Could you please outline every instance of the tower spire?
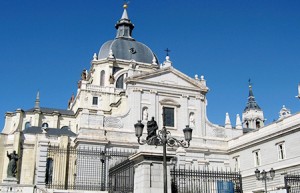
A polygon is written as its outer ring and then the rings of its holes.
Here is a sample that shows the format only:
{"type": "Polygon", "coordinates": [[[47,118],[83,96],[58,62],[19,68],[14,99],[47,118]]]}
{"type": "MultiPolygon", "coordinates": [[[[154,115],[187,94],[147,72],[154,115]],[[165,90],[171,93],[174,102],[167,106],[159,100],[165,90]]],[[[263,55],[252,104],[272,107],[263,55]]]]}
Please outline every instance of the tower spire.
{"type": "Polygon", "coordinates": [[[258,129],[264,126],[264,121],[265,121],[262,109],[260,108],[255,99],[252,88],[252,84],[249,78],[249,91],[248,100],[245,108],[243,114],[243,124],[244,132],[248,132],[249,130],[247,129],[258,129]]]}
{"type": "Polygon", "coordinates": [[[39,109],[40,107],[40,94],[38,90],[35,102],[35,106],[34,107],[35,109],[39,109]]]}
{"type": "Polygon", "coordinates": [[[251,109],[256,110],[261,110],[261,109],[257,103],[254,96],[252,88],[252,84],[249,78],[249,92],[248,101],[246,106],[244,110],[244,112],[245,112],[251,109]]]}
{"type": "Polygon", "coordinates": [[[128,16],[127,10],[128,6],[128,3],[124,3],[123,8],[124,8],[123,13],[120,20],[116,23],[115,27],[117,30],[117,32],[116,39],[121,38],[130,39],[134,39],[131,36],[134,26],[131,22],[128,16]]]}

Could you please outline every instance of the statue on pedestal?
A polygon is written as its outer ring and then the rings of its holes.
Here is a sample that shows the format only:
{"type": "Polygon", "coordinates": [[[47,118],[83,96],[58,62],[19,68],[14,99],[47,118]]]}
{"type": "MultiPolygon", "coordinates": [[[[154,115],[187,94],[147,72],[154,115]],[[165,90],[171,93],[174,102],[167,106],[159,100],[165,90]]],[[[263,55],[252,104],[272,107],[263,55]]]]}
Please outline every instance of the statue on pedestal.
{"type": "Polygon", "coordinates": [[[7,156],[9,159],[9,161],[7,169],[7,177],[14,177],[12,178],[16,177],[17,169],[17,162],[19,158],[18,153],[17,155],[16,151],[12,151],[14,152],[9,154],[7,151],[7,156]]]}
{"type": "Polygon", "coordinates": [[[147,129],[148,135],[146,139],[148,140],[149,139],[152,137],[157,135],[156,132],[158,130],[158,126],[156,120],[155,122],[154,118],[153,116],[151,120],[147,122],[147,129]]]}

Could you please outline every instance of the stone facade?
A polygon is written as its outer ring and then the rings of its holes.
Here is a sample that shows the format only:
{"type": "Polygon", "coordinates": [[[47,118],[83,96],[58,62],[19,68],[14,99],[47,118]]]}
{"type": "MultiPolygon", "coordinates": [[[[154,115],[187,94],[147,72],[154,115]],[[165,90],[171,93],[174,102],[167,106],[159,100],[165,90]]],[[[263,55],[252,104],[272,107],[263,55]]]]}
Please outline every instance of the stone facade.
{"type": "MultiPolygon", "coordinates": [[[[25,185],[37,185],[44,188],[47,162],[47,149],[49,145],[63,147],[71,146],[77,149],[85,148],[127,150],[136,150],[140,148],[135,136],[134,125],[140,119],[144,125],[154,116],[160,129],[164,125],[176,138],[183,139],[182,131],[188,124],[193,130],[193,138],[190,147],[185,150],[174,148],[168,148],[169,155],[176,155],[179,165],[205,166],[232,169],[242,172],[244,183],[245,192],[250,192],[261,189],[262,183],[254,179],[254,170],[258,168],[267,170],[273,167],[277,173],[276,178],[269,184],[274,187],[282,186],[282,174],[299,169],[299,161],[300,152],[297,148],[299,134],[300,114],[281,116],[277,122],[264,126],[263,111],[256,104],[251,88],[248,100],[249,104],[243,114],[242,124],[238,115],[236,127],[232,126],[228,115],[226,115],[225,127],[211,123],[208,119],[206,111],[208,88],[204,76],[191,78],[174,68],[169,55],[160,66],[154,53],[145,45],[134,40],[131,33],[133,28],[125,7],[122,17],[117,24],[117,38],[106,43],[101,47],[99,54],[94,56],[89,70],[83,70],[81,78],[78,82],[77,92],[69,101],[69,109],[41,108],[39,102],[39,92],[33,109],[25,110],[19,109],[14,112],[7,112],[5,118],[5,125],[0,136],[0,183],[6,178],[6,170],[8,162],[6,152],[17,151],[21,158],[18,163],[18,183],[25,185]],[[139,51],[145,53],[139,55],[139,51]]],[[[148,183],[147,179],[143,179],[143,172],[151,167],[148,160],[143,160],[137,170],[137,189],[141,190],[144,183],[148,183]]],[[[70,159],[70,163],[80,165],[84,158],[76,157],[70,159]]],[[[146,192],[156,192],[160,189],[162,184],[157,181],[153,181],[157,186],[146,192]]],[[[161,165],[156,164],[153,171],[159,180],[161,165]]],[[[63,161],[54,161],[55,165],[64,168],[67,164],[63,161]]],[[[54,170],[53,180],[65,177],[54,170]]],[[[84,165],[76,171],[69,171],[79,176],[85,166],[84,165]]],[[[148,134],[145,128],[143,138],[148,134]]],[[[99,159],[94,165],[101,164],[99,159]]],[[[52,159],[57,160],[54,155],[52,159]]]]}

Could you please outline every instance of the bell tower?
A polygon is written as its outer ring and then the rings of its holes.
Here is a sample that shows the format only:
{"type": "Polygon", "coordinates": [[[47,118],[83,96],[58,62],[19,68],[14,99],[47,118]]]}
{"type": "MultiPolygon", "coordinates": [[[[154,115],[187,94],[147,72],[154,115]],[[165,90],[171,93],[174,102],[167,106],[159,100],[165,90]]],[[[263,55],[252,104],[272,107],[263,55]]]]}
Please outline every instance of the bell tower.
{"type": "Polygon", "coordinates": [[[264,126],[264,115],[262,110],[257,103],[254,96],[252,88],[252,85],[249,79],[249,92],[248,101],[246,106],[242,115],[243,116],[242,121],[244,130],[251,129],[258,129],[264,126]]]}

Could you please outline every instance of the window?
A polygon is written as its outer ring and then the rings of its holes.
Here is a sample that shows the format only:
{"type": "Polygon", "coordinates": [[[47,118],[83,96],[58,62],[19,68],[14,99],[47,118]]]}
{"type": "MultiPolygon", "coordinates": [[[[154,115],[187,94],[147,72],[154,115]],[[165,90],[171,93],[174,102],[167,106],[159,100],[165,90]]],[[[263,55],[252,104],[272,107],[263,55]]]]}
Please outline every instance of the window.
{"type": "Polygon", "coordinates": [[[120,88],[123,89],[124,87],[124,74],[122,75],[117,79],[116,84],[116,88],[120,88]]]}
{"type": "Polygon", "coordinates": [[[42,126],[44,128],[48,128],[48,123],[43,123],[42,126]]]}
{"type": "Polygon", "coordinates": [[[234,162],[234,171],[238,172],[240,170],[239,163],[239,156],[237,156],[233,158],[234,162]]]}
{"type": "Polygon", "coordinates": [[[261,165],[260,154],[260,150],[255,150],[254,152],[253,150],[254,158],[254,166],[257,167],[255,166],[260,166],[261,165]]]}
{"type": "Polygon", "coordinates": [[[30,122],[26,122],[25,125],[25,129],[31,127],[31,123],[30,122]]]}
{"type": "Polygon", "coordinates": [[[285,147],[284,142],[279,143],[277,145],[278,155],[278,159],[281,160],[285,159],[285,147]]]}
{"type": "Polygon", "coordinates": [[[175,125],[174,120],[175,122],[174,117],[174,108],[172,107],[163,107],[163,118],[164,126],[170,127],[174,127],[175,125]]]}
{"type": "Polygon", "coordinates": [[[246,128],[249,128],[249,124],[247,120],[246,124],[246,128]]]}
{"type": "Polygon", "coordinates": [[[63,126],[63,127],[60,128],[62,129],[69,130],[71,129],[67,126],[63,126]]]}
{"type": "Polygon", "coordinates": [[[258,120],[256,120],[256,128],[259,129],[260,127],[260,121],[258,120]]]}
{"type": "Polygon", "coordinates": [[[93,97],[92,105],[98,105],[98,97],[93,97]]]}
{"type": "Polygon", "coordinates": [[[100,74],[100,86],[104,86],[105,80],[105,72],[103,69],[100,74]]]}

